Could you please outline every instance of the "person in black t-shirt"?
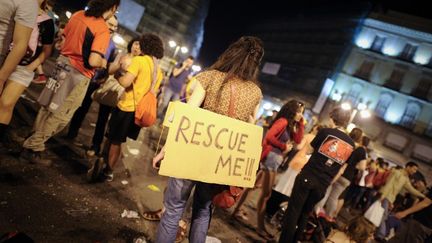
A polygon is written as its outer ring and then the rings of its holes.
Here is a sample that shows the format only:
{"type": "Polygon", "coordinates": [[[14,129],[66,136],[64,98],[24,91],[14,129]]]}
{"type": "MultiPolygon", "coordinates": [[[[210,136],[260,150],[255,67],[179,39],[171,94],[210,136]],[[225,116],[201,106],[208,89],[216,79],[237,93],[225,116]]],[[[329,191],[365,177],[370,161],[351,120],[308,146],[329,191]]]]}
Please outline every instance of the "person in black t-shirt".
{"type": "Polygon", "coordinates": [[[338,107],[334,109],[330,112],[331,123],[329,128],[321,129],[315,138],[308,146],[311,153],[310,159],[296,178],[289,203],[287,211],[283,219],[281,236],[278,242],[285,243],[297,242],[302,234],[305,228],[309,214],[313,211],[314,206],[323,198],[328,187],[332,181],[336,181],[342,174],[347,166],[347,162],[354,150],[355,144],[353,140],[345,133],[345,129],[350,119],[350,112],[338,107]]]}
{"type": "Polygon", "coordinates": [[[407,222],[401,226],[400,230],[398,230],[395,236],[388,241],[389,243],[410,242],[425,242],[429,243],[432,242],[432,188],[430,187],[426,196],[423,200],[409,208],[403,211],[396,213],[395,216],[396,218],[401,219],[405,218],[409,215],[412,215],[412,219],[407,220],[407,222]]]}
{"type": "Polygon", "coordinates": [[[338,198],[346,188],[350,185],[359,169],[365,171],[367,162],[366,159],[366,151],[365,147],[360,144],[363,136],[363,131],[358,128],[353,128],[349,135],[353,140],[356,144],[356,148],[350,157],[347,162],[347,166],[344,172],[341,177],[337,180],[332,182],[327,190],[326,195],[316,206],[316,210],[318,215],[324,215],[329,221],[334,221],[336,215],[338,203],[338,198]]]}

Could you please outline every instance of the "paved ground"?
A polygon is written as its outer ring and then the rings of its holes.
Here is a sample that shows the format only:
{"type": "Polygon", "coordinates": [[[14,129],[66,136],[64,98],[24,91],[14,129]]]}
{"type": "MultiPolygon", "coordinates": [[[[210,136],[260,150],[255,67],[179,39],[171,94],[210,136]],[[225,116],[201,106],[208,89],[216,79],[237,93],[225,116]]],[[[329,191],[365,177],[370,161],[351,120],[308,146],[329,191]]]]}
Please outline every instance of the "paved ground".
{"type": "MultiPolygon", "coordinates": [[[[125,209],[138,211],[137,203],[141,203],[144,209],[156,210],[162,206],[163,192],[167,178],[159,176],[151,167],[150,162],[161,130],[157,126],[147,129],[142,129],[138,141],[128,141],[123,147],[123,158],[115,170],[115,178],[113,182],[88,184],[85,177],[89,162],[84,153],[84,147],[90,143],[97,114],[97,104],[93,104],[90,112],[85,120],[79,136],[74,142],[64,140],[60,134],[48,142],[48,150],[53,162],[50,167],[29,164],[18,160],[18,156],[0,155],[0,233],[17,230],[27,233],[37,242],[131,242],[133,238],[142,235],[146,236],[149,241],[153,240],[158,222],[151,222],[141,219],[132,219],[122,218],[121,214],[125,209]]],[[[214,214],[209,233],[223,242],[262,242],[265,241],[254,233],[253,228],[255,220],[244,224],[231,220],[227,211],[217,209],[214,214]]],[[[38,107],[34,101],[43,86],[32,84],[17,105],[13,123],[15,133],[20,137],[26,137],[30,132],[38,107]]],[[[254,205],[256,197],[253,193],[246,205],[254,205]]],[[[255,215],[248,206],[251,216],[255,215]]]]}

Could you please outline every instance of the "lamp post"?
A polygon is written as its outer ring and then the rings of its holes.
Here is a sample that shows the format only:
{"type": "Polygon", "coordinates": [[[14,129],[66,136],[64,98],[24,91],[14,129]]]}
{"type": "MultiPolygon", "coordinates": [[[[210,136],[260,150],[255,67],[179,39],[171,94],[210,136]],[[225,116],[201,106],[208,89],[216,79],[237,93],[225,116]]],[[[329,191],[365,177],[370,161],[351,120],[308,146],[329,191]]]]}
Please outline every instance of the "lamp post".
{"type": "Polygon", "coordinates": [[[368,109],[368,105],[361,102],[356,106],[358,107],[352,107],[350,103],[349,102],[345,102],[341,104],[341,107],[342,109],[351,111],[351,114],[349,122],[349,126],[348,130],[350,130],[355,127],[355,123],[354,125],[353,122],[359,111],[362,119],[367,119],[371,117],[371,113],[368,109]]]}
{"type": "Polygon", "coordinates": [[[188,52],[188,48],[187,47],[178,45],[175,41],[171,40],[170,39],[169,43],[168,43],[171,48],[175,48],[174,52],[172,56],[172,60],[173,58],[174,60],[180,50],[182,53],[186,53],[188,52]]]}

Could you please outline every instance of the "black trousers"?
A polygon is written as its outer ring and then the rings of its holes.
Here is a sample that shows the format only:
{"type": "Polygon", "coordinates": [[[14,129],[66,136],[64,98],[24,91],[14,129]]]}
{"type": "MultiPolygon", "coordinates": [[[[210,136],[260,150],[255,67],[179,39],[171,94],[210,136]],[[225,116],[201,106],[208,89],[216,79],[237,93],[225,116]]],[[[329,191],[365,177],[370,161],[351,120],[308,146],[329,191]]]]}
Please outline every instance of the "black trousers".
{"type": "Polygon", "coordinates": [[[280,204],[289,200],[289,199],[290,198],[283,194],[278,192],[279,191],[272,190],[271,196],[267,202],[266,207],[266,213],[269,218],[273,217],[273,216],[280,208],[280,204]]]}
{"type": "MultiPolygon", "coordinates": [[[[94,91],[99,88],[100,84],[91,81],[88,88],[84,99],[81,106],[77,110],[74,114],[71,120],[67,136],[70,138],[75,138],[78,134],[80,127],[81,127],[85,117],[89,110],[93,101],[91,96],[94,91]]],[[[92,148],[97,152],[99,152],[104,136],[105,131],[107,122],[110,114],[113,108],[105,105],[99,104],[99,109],[98,116],[94,133],[92,141],[92,148]]]]}
{"type": "Polygon", "coordinates": [[[281,237],[280,235],[279,243],[293,243],[298,241],[303,233],[307,223],[308,217],[313,210],[314,206],[324,197],[328,186],[328,184],[321,181],[315,176],[309,172],[302,171],[296,178],[293,188],[288,207],[283,219],[281,237]]]}

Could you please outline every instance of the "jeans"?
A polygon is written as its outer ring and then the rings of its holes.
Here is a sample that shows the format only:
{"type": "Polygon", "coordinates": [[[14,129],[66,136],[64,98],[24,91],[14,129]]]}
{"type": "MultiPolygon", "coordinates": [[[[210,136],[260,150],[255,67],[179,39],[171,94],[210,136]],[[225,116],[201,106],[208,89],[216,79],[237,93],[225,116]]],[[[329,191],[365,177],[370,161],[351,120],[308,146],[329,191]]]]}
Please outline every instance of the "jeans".
{"type": "Polygon", "coordinates": [[[179,222],[185,209],[186,204],[193,187],[195,186],[195,193],[193,199],[193,204],[191,224],[189,236],[189,242],[194,243],[205,243],[206,238],[211,218],[212,208],[212,202],[213,194],[212,185],[210,184],[183,179],[169,178],[167,189],[164,195],[164,201],[165,211],[162,216],[160,223],[158,227],[155,242],[160,243],[170,243],[175,242],[179,222]]]}
{"type": "Polygon", "coordinates": [[[290,243],[297,242],[301,235],[302,235],[307,223],[309,215],[313,210],[314,206],[324,197],[328,184],[323,182],[314,175],[303,171],[297,176],[289,202],[288,208],[283,218],[281,235],[279,239],[279,243],[290,243]]]}
{"type": "Polygon", "coordinates": [[[161,103],[158,108],[158,119],[159,117],[162,121],[164,119],[164,115],[166,111],[166,109],[170,101],[175,101],[180,99],[180,94],[175,92],[170,88],[168,86],[164,89],[162,98],[161,103]]]}
{"type": "Polygon", "coordinates": [[[387,227],[387,220],[389,216],[389,208],[391,203],[386,199],[383,199],[382,204],[383,209],[384,207],[384,212],[383,217],[381,223],[376,232],[376,238],[383,239],[388,235],[389,231],[387,227]]]}

